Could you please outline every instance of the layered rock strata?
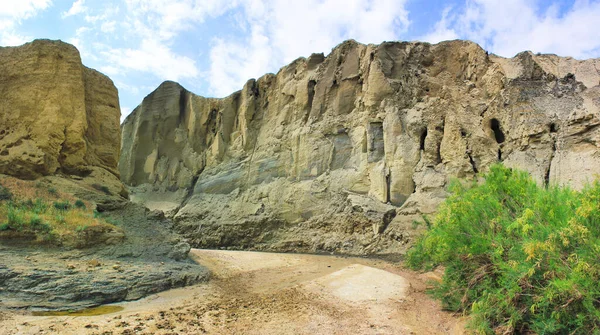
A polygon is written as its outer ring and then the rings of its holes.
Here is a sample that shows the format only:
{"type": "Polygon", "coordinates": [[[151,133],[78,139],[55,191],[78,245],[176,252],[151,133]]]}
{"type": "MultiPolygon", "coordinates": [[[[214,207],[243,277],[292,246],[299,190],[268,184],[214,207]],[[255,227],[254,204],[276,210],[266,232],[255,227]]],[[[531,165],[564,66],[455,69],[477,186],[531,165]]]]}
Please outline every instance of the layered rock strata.
{"type": "Polygon", "coordinates": [[[411,224],[423,214],[433,213],[446,194],[446,185],[451,178],[475,178],[497,162],[529,171],[540,184],[560,183],[579,188],[600,172],[599,134],[600,82],[600,59],[582,60],[523,52],[510,59],[493,56],[471,41],[447,41],[435,45],[415,42],[387,42],[376,46],[347,41],[334,48],[328,56],[317,54],[298,59],[276,73],[248,81],[242,90],[222,99],[201,98],[174,82],[165,82],[143,100],[122,125],[123,142],[119,168],[123,181],[131,187],[132,199],[165,211],[174,217],[176,227],[198,247],[249,248],[271,250],[325,251],[360,254],[402,252],[420,228],[411,224]]]}
{"type": "Polygon", "coordinates": [[[82,65],[78,50],[73,46],[60,41],[36,40],[18,47],[0,47],[0,133],[0,173],[26,179],[31,179],[59,174],[68,176],[87,177],[90,183],[105,186],[116,194],[123,190],[118,178],[117,166],[120,153],[120,110],[117,89],[108,77],[82,65]]]}

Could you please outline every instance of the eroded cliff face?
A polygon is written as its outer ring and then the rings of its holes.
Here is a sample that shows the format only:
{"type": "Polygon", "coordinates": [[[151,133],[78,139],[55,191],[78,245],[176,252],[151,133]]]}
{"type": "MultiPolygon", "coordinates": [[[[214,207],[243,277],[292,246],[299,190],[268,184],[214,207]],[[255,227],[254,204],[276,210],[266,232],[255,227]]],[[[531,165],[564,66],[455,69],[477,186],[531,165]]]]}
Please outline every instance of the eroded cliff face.
{"type": "Polygon", "coordinates": [[[132,186],[132,199],[166,211],[173,216],[178,230],[186,235],[195,246],[263,249],[267,250],[330,251],[359,254],[403,252],[421,228],[411,224],[423,214],[433,213],[446,194],[446,186],[450,178],[475,178],[496,162],[529,171],[540,184],[566,183],[578,188],[600,172],[600,154],[598,150],[600,94],[600,60],[580,60],[523,52],[510,60],[490,55],[473,42],[451,41],[438,44],[394,42],[366,46],[349,40],[335,48],[326,58],[321,53],[297,60],[279,71],[248,82],[243,89],[222,100],[198,97],[174,82],[166,82],[144,99],[122,125],[123,145],[119,168],[124,182],[132,186]]]}
{"type": "Polygon", "coordinates": [[[0,47],[0,125],[0,173],[26,179],[31,179],[59,174],[73,176],[107,188],[116,194],[124,190],[119,180],[117,167],[120,151],[120,110],[117,90],[110,79],[97,71],[83,66],[77,48],[59,41],[37,40],[18,47],[0,47]]]}

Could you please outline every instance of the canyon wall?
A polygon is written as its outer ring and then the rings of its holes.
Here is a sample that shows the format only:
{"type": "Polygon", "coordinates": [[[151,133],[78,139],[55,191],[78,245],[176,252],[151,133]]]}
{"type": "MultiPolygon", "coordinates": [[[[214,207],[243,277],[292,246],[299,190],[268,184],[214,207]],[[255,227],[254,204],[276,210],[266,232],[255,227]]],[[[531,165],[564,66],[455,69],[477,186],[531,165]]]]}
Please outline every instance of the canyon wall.
{"type": "Polygon", "coordinates": [[[446,184],[453,178],[475,179],[496,162],[529,171],[540,185],[558,183],[580,188],[600,171],[599,135],[600,81],[600,60],[581,60],[523,52],[510,59],[490,55],[479,46],[467,41],[446,41],[435,45],[415,42],[387,42],[376,46],[347,41],[334,48],[326,58],[322,53],[298,59],[276,73],[248,81],[242,90],[222,99],[198,97],[175,82],[165,82],[143,100],[122,125],[123,144],[119,167],[122,180],[130,186],[131,199],[172,215],[176,228],[198,247],[367,254],[378,253],[402,253],[423,227],[413,223],[425,214],[432,214],[446,195],[446,184]]]}
{"type": "Polygon", "coordinates": [[[0,47],[0,134],[0,173],[26,179],[57,175],[72,176],[79,180],[84,180],[91,185],[99,185],[116,194],[125,192],[120,181],[117,166],[120,153],[120,110],[117,89],[109,78],[94,70],[83,66],[78,50],[73,46],[60,41],[36,40],[18,47],[0,47]]]}

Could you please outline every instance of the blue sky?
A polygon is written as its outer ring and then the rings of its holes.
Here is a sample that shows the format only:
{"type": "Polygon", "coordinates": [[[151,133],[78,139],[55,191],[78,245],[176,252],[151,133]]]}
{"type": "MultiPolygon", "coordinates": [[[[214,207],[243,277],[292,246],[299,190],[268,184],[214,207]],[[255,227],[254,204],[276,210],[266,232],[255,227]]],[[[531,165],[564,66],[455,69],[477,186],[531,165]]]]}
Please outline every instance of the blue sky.
{"type": "Polygon", "coordinates": [[[508,57],[524,50],[581,58],[600,57],[600,0],[450,0],[302,0],[38,0],[0,0],[0,46],[19,45],[37,38],[61,39],[77,46],[85,65],[96,69],[111,77],[119,90],[123,118],[165,79],[177,81],[197,95],[223,97],[241,88],[246,81],[276,70],[298,57],[317,52],[327,53],[338,43],[351,38],[363,43],[379,43],[386,40],[419,40],[431,42],[460,38],[473,40],[491,52],[508,57]]]}

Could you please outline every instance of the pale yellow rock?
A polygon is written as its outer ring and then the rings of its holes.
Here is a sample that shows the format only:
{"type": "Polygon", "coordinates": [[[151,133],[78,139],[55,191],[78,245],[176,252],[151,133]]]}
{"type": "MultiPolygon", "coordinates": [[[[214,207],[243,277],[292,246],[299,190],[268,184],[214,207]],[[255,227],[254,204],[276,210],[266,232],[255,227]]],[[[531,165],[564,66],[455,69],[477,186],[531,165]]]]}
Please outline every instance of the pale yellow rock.
{"type": "Polygon", "coordinates": [[[59,41],[37,40],[18,47],[0,47],[0,173],[28,179],[57,174],[88,176],[96,167],[111,172],[115,181],[118,176],[117,166],[120,148],[119,124],[120,112],[117,90],[110,79],[96,71],[83,66],[77,48],[59,41]]]}
{"type": "Polygon", "coordinates": [[[175,219],[175,228],[186,235],[194,246],[248,248],[271,250],[356,253],[402,253],[425,226],[412,225],[424,214],[432,214],[446,195],[446,186],[451,178],[476,179],[497,161],[528,171],[539,184],[566,183],[578,189],[600,172],[600,126],[599,60],[580,60],[522,52],[510,60],[488,54],[474,42],[450,41],[434,45],[415,42],[386,42],[377,46],[348,41],[334,48],[327,58],[320,54],[298,59],[276,73],[247,81],[243,89],[222,100],[196,96],[174,82],[166,82],[145,98],[122,125],[123,145],[119,168],[124,182],[131,186],[136,201],[167,210],[175,219]]]}

